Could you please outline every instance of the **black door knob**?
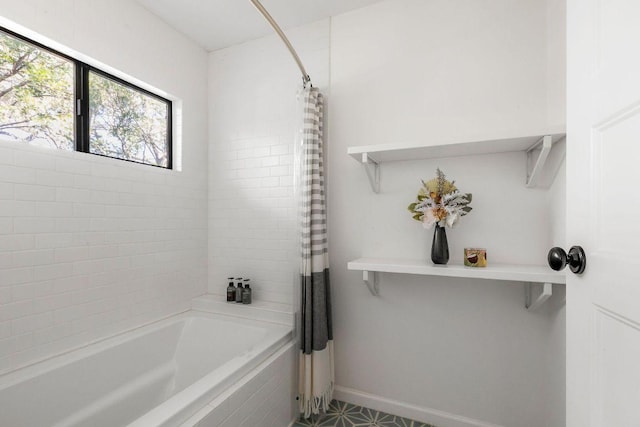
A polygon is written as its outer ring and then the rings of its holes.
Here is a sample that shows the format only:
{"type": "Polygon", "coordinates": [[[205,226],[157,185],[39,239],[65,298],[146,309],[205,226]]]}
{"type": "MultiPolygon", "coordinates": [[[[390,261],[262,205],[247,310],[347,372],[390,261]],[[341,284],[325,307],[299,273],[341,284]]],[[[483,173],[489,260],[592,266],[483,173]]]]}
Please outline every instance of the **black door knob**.
{"type": "Polygon", "coordinates": [[[560,247],[555,247],[550,250],[548,254],[548,265],[554,270],[559,271],[565,268],[567,264],[568,264],[571,271],[576,274],[580,274],[584,272],[586,265],[586,256],[584,250],[579,246],[572,246],[568,254],[560,247]]]}

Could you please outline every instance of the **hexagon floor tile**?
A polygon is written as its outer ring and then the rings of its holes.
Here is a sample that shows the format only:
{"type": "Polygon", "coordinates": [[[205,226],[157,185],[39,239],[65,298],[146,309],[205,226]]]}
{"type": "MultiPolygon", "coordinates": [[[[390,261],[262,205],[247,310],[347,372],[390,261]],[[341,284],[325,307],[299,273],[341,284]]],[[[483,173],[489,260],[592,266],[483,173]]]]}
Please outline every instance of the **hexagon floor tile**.
{"type": "Polygon", "coordinates": [[[313,416],[309,419],[301,419],[292,426],[294,427],[436,427],[430,425],[393,415],[354,405],[340,401],[334,400],[330,404],[329,410],[324,414],[313,416]]]}

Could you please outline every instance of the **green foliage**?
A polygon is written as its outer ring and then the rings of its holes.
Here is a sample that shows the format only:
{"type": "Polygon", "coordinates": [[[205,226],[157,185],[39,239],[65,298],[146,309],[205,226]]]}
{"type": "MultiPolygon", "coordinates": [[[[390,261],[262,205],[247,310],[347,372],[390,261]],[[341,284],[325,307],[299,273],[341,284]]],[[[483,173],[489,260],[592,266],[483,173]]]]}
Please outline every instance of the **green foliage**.
{"type": "Polygon", "coordinates": [[[32,143],[66,149],[72,149],[74,140],[73,117],[73,90],[74,68],[72,63],[32,45],[0,32],[0,136],[7,137],[32,143]]]}
{"type": "Polygon", "coordinates": [[[90,152],[140,162],[163,166],[167,166],[167,127],[168,109],[165,103],[150,96],[95,73],[91,72],[89,80],[90,94],[90,152]]]}

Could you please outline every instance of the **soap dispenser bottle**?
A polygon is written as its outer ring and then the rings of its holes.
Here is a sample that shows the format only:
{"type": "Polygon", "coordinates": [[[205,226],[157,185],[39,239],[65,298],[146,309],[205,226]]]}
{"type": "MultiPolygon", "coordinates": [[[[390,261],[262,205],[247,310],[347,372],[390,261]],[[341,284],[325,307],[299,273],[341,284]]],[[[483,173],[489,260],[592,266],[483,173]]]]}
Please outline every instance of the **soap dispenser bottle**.
{"type": "Polygon", "coordinates": [[[233,282],[233,277],[229,277],[228,280],[229,281],[227,289],[227,296],[226,298],[227,302],[231,302],[235,301],[235,295],[236,289],[233,282]]]}
{"type": "Polygon", "coordinates": [[[242,303],[242,295],[243,291],[242,278],[238,278],[236,279],[237,283],[237,287],[235,293],[235,302],[238,303],[242,303]]]}
{"type": "Polygon", "coordinates": [[[242,303],[245,304],[251,304],[252,298],[252,291],[250,287],[250,279],[245,279],[244,282],[245,283],[244,288],[242,292],[242,303]]]}

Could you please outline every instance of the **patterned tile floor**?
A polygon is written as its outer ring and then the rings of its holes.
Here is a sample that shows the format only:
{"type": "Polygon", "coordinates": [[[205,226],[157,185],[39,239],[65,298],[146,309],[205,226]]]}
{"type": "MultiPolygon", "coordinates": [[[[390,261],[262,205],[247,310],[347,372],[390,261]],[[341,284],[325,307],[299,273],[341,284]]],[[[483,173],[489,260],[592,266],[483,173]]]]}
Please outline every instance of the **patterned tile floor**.
{"type": "Polygon", "coordinates": [[[335,400],[333,400],[326,414],[315,416],[309,419],[300,419],[293,427],[393,427],[436,427],[430,425],[389,414],[335,400]]]}

